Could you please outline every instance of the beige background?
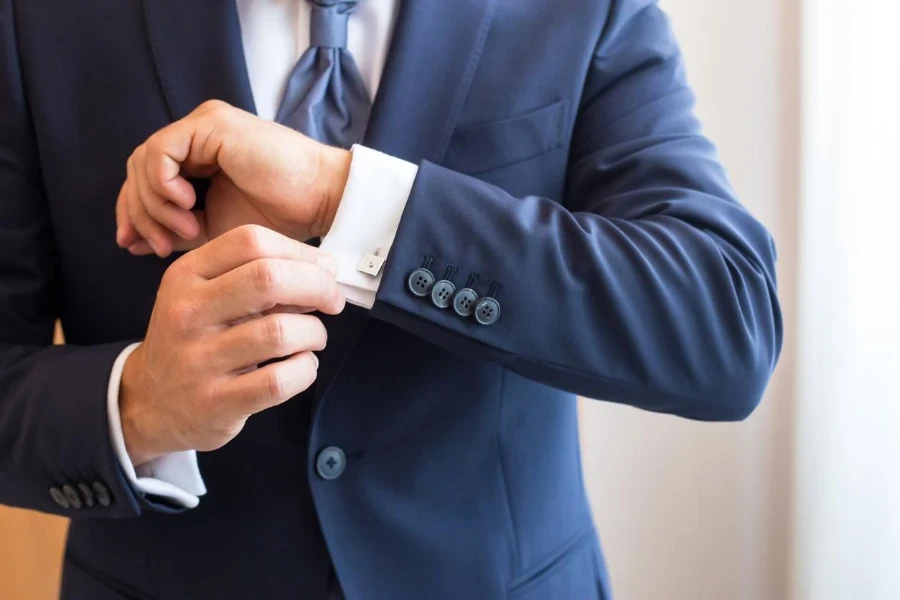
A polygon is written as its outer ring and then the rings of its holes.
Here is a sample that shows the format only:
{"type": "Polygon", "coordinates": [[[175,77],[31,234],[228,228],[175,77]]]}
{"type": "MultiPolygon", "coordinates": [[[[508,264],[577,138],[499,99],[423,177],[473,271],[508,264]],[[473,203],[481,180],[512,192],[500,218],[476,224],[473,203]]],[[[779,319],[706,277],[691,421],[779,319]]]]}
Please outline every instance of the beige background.
{"type": "MultiPolygon", "coordinates": [[[[793,381],[792,332],[789,327],[787,345],[775,380],[761,409],[745,424],[715,425],[696,423],[596,402],[585,402],[582,413],[582,435],[586,480],[610,566],[617,597],[629,600],[779,600],[787,597],[790,465],[789,436],[792,421],[791,386],[793,381]]],[[[740,196],[773,231],[779,244],[781,294],[790,327],[794,304],[798,121],[797,0],[663,0],[662,5],[671,13],[689,62],[689,74],[700,99],[699,110],[709,133],[718,144],[740,196]]],[[[65,520],[0,507],[0,600],[49,600],[56,595],[65,520]]]]}

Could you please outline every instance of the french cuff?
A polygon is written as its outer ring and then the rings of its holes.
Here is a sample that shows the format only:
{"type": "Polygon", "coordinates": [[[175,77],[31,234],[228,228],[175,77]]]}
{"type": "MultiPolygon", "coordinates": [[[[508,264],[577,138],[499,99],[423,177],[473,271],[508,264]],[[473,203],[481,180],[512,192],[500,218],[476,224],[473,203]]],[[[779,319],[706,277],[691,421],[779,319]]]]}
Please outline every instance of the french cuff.
{"type": "Polygon", "coordinates": [[[369,309],[373,306],[382,276],[382,268],[392,245],[405,207],[410,195],[418,170],[416,165],[360,145],[354,144],[348,180],[331,229],[321,242],[320,249],[334,256],[338,264],[336,279],[349,303],[369,309]]]}
{"type": "Polygon", "coordinates": [[[114,363],[109,382],[107,404],[109,432],[114,452],[128,481],[135,492],[162,497],[187,508],[195,508],[199,503],[199,497],[207,493],[199,468],[196,451],[175,452],[152,460],[136,469],[133,464],[126,450],[119,409],[119,389],[126,360],[140,344],[136,343],[124,348],[114,363]]]}

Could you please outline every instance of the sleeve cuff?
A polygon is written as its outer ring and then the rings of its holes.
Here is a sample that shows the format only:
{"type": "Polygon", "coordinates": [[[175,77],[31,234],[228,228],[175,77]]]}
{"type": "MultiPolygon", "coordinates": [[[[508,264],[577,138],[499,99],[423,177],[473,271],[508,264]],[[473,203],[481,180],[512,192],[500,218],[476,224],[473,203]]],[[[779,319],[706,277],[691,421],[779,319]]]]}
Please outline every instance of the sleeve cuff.
{"type": "Polygon", "coordinates": [[[119,391],[122,374],[126,360],[140,344],[136,343],[124,348],[114,363],[109,382],[107,404],[110,437],[115,454],[128,481],[135,492],[162,497],[187,508],[195,508],[199,503],[199,497],[207,492],[199,470],[196,451],[179,452],[160,457],[143,465],[136,470],[127,452],[123,435],[119,410],[119,391]]]}
{"type": "Polygon", "coordinates": [[[336,279],[349,303],[369,309],[373,306],[382,276],[383,266],[391,247],[418,171],[419,166],[356,144],[352,149],[353,154],[348,181],[331,230],[323,239],[319,248],[335,257],[338,267],[336,279]]]}

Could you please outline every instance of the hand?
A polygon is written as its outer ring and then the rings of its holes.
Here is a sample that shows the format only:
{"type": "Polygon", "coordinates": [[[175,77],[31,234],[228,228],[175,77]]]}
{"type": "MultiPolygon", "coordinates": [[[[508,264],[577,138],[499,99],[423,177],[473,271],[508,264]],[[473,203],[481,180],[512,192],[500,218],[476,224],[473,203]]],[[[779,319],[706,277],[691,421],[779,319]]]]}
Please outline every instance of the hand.
{"type": "Polygon", "coordinates": [[[127,177],[117,200],[117,243],[135,254],[169,255],[173,250],[190,250],[235,227],[246,224],[262,225],[300,241],[324,235],[331,226],[349,174],[350,154],[344,150],[323,145],[293,130],[268,121],[219,101],[208,101],[185,118],[161,129],[135,150],[127,162],[127,177]],[[194,210],[197,196],[186,177],[212,178],[206,201],[205,214],[194,210]]]}
{"type": "Polygon", "coordinates": [[[245,226],[233,230],[175,261],[164,274],[144,341],[127,359],[123,373],[119,402],[126,448],[135,466],[174,451],[217,449],[235,437],[250,415],[283,402],[307,389],[316,378],[318,361],[313,352],[325,348],[327,332],[318,317],[301,313],[305,310],[336,314],[343,310],[345,300],[333,278],[334,259],[312,248],[261,227],[245,226]],[[258,367],[260,363],[283,357],[287,359],[258,367]]]}

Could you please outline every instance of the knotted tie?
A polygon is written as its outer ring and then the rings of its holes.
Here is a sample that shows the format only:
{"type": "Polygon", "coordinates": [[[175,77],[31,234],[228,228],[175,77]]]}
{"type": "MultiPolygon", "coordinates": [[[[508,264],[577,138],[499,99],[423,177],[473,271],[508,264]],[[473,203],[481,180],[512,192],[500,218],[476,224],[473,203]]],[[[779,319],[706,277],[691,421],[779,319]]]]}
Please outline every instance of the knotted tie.
{"type": "Polygon", "coordinates": [[[371,102],[355,62],[346,47],[348,18],[357,8],[358,0],[308,0],[312,6],[310,25],[310,47],[304,52],[291,72],[275,121],[299,131],[316,140],[329,145],[347,148],[362,140],[371,107],[371,102]]]}

